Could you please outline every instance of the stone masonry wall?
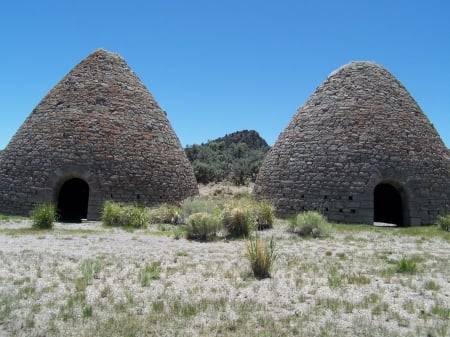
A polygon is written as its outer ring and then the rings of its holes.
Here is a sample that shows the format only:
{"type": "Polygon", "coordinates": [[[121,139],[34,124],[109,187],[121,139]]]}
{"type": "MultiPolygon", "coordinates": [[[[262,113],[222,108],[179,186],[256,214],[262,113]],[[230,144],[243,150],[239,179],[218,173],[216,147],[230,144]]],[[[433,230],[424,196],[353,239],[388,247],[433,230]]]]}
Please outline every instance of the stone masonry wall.
{"type": "Polygon", "coordinates": [[[163,202],[179,201],[198,193],[195,177],[191,166],[165,114],[143,84],[120,56],[99,49],[80,63],[50,91],[48,95],[42,100],[17,132],[3,152],[0,164],[0,212],[19,214],[28,214],[34,203],[44,201],[56,202],[60,186],[68,179],[76,176],[86,181],[90,188],[88,218],[98,218],[103,201],[109,199],[125,202],[135,202],[145,205],[152,205],[163,202]]]}
{"type": "Polygon", "coordinates": [[[450,162],[447,155],[447,150],[436,131],[402,84],[383,68],[373,63],[365,62],[353,62],[336,71],[323,83],[297,112],[287,127],[281,134],[264,162],[256,182],[254,192],[259,198],[267,198],[274,202],[280,215],[288,215],[307,210],[320,210],[331,220],[350,223],[372,223],[374,218],[374,190],[376,185],[384,181],[390,183],[400,191],[404,198],[407,224],[415,225],[432,223],[438,214],[450,211],[450,162]]]}

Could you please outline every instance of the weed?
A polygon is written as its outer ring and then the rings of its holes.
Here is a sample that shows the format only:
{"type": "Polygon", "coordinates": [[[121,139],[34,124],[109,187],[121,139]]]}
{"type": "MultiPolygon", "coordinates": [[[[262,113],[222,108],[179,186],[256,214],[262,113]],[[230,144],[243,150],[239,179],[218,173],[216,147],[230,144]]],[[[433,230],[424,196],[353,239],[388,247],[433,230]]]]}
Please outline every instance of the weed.
{"type": "Polygon", "coordinates": [[[170,303],[172,312],[175,314],[184,318],[194,317],[197,313],[197,309],[194,303],[189,302],[185,302],[181,300],[177,299],[175,299],[170,303]]]}
{"type": "Polygon", "coordinates": [[[111,287],[108,285],[104,286],[100,291],[100,297],[102,298],[106,298],[111,292],[111,287]]]}
{"type": "Polygon", "coordinates": [[[396,262],[396,272],[399,273],[409,274],[413,274],[417,271],[417,267],[416,262],[413,258],[402,257],[399,261],[396,262]]]}
{"type": "Polygon", "coordinates": [[[83,277],[75,279],[75,288],[77,292],[81,292],[85,291],[88,285],[88,284],[87,280],[83,277]]]}
{"type": "Polygon", "coordinates": [[[359,305],[360,307],[365,309],[369,308],[370,305],[374,305],[380,302],[381,298],[378,294],[372,293],[370,293],[370,294],[364,297],[359,305]]]}
{"type": "Polygon", "coordinates": [[[434,315],[436,315],[444,319],[450,319],[450,308],[447,307],[435,306],[433,308],[432,306],[431,313],[434,315]]]}
{"type": "Polygon", "coordinates": [[[124,293],[128,303],[131,304],[135,303],[134,302],[134,297],[133,293],[129,291],[125,291],[125,293],[124,293]]]}
{"type": "Polygon", "coordinates": [[[82,273],[83,277],[86,282],[87,286],[88,285],[92,284],[94,278],[98,278],[101,268],[101,262],[97,260],[88,259],[84,260],[83,260],[80,266],[80,269],[82,273]]]}
{"type": "Polygon", "coordinates": [[[254,276],[260,279],[270,277],[270,272],[273,265],[277,257],[276,252],[275,242],[273,238],[268,242],[264,240],[257,235],[253,236],[255,237],[250,237],[247,241],[247,256],[249,260],[252,272],[254,276]]]}
{"type": "Polygon", "coordinates": [[[177,240],[183,237],[185,232],[185,229],[181,226],[174,226],[172,229],[172,236],[177,240]]]}
{"type": "Polygon", "coordinates": [[[63,321],[73,320],[75,317],[76,316],[75,311],[75,301],[71,296],[67,301],[65,305],[61,306],[60,307],[60,315],[63,321]]]}
{"type": "Polygon", "coordinates": [[[160,300],[157,300],[157,301],[152,302],[152,308],[153,312],[158,313],[162,313],[164,311],[164,307],[165,307],[164,301],[160,300]]]}
{"type": "Polygon", "coordinates": [[[410,299],[409,299],[405,301],[402,306],[404,310],[408,312],[410,314],[414,314],[415,312],[415,301],[410,299]]]}
{"type": "Polygon", "coordinates": [[[180,257],[184,257],[188,256],[188,253],[185,251],[178,251],[176,254],[176,256],[180,257]]]}
{"type": "Polygon", "coordinates": [[[153,280],[159,279],[160,277],[161,269],[160,265],[162,264],[159,262],[153,262],[150,264],[148,264],[140,271],[139,276],[139,280],[141,284],[141,286],[145,287],[149,286],[150,282],[153,280]]]}
{"type": "Polygon", "coordinates": [[[433,280],[429,280],[431,281],[427,281],[424,285],[424,288],[427,290],[437,291],[440,290],[440,286],[435,282],[433,280]]]}
{"type": "Polygon", "coordinates": [[[32,227],[38,229],[50,229],[53,227],[53,223],[56,221],[57,215],[55,206],[52,204],[45,204],[41,203],[35,205],[32,211],[31,217],[32,221],[32,227]]]}
{"type": "Polygon", "coordinates": [[[91,317],[93,313],[93,309],[91,305],[87,305],[83,307],[82,310],[83,317],[88,318],[86,317],[91,317]]]}
{"type": "Polygon", "coordinates": [[[367,276],[359,274],[356,275],[354,274],[347,276],[347,283],[350,284],[362,285],[366,284],[370,284],[371,282],[370,278],[367,277],[367,276]]]}
{"type": "Polygon", "coordinates": [[[342,285],[344,278],[344,277],[339,271],[337,266],[336,265],[332,265],[332,266],[330,269],[328,277],[328,286],[334,288],[339,287],[342,285]]]}
{"type": "Polygon", "coordinates": [[[372,297],[372,299],[367,301],[369,301],[370,304],[370,301],[374,301],[375,306],[373,307],[371,312],[372,312],[373,315],[380,315],[389,311],[389,304],[385,302],[376,303],[376,297],[372,297]]]}
{"type": "Polygon", "coordinates": [[[15,299],[13,295],[8,293],[4,294],[0,293],[0,323],[2,323],[9,319],[8,318],[14,307],[15,299]]]}

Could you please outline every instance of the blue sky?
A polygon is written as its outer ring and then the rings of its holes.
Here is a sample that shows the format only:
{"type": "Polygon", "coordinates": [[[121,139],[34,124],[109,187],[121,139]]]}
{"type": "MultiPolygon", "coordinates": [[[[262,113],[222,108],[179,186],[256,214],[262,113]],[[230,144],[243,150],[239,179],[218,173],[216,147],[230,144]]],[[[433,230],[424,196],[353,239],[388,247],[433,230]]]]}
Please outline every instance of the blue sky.
{"type": "Polygon", "coordinates": [[[145,84],[164,110],[183,145],[201,143],[238,130],[254,129],[272,145],[297,110],[333,70],[353,60],[371,60],[383,65],[405,85],[437,130],[446,145],[450,148],[450,0],[404,1],[381,0],[373,1],[219,0],[77,1],[16,1],[4,1],[0,6],[0,29],[2,50],[0,54],[0,150],[4,147],[36,105],[74,66],[96,49],[101,48],[120,54],[145,84]]]}

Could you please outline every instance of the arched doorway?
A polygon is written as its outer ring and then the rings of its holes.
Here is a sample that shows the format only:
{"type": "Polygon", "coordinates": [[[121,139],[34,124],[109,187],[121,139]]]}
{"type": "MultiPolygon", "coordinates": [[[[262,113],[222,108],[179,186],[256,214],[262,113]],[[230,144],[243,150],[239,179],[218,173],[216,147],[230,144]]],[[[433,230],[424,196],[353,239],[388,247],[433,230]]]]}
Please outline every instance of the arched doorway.
{"type": "Polygon", "coordinates": [[[405,200],[398,188],[392,184],[386,182],[382,182],[375,187],[374,194],[374,222],[379,222],[395,224],[399,226],[405,225],[404,212],[404,206],[405,200]]]}
{"type": "Polygon", "coordinates": [[[61,222],[62,221],[73,222],[77,222],[87,218],[89,194],[89,185],[84,180],[77,178],[73,178],[66,181],[61,187],[59,191],[57,207],[61,222]]]}

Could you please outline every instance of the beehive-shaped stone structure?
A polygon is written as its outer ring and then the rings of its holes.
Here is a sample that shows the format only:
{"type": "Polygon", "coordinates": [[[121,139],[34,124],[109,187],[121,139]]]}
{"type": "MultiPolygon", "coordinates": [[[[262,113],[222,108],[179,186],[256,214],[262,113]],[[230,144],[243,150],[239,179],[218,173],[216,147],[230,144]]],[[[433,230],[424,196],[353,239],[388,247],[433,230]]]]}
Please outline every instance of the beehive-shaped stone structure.
{"type": "Polygon", "coordinates": [[[63,219],[69,220],[83,218],[98,219],[104,201],[110,199],[121,202],[134,203],[148,206],[163,202],[175,202],[196,194],[198,190],[194,174],[180,143],[165,114],[144,85],[120,56],[103,50],[97,50],[80,63],[58,83],[36,107],[11,140],[1,155],[0,168],[0,212],[18,214],[28,214],[36,202],[55,202],[63,219]]]}
{"type": "Polygon", "coordinates": [[[332,73],[296,113],[265,159],[255,184],[254,193],[260,198],[266,198],[272,201],[280,214],[285,216],[307,210],[319,210],[332,221],[351,223],[364,223],[383,222],[401,225],[417,225],[433,223],[439,213],[449,212],[450,188],[450,161],[447,149],[432,125],[403,85],[383,67],[371,62],[352,62],[332,73]]]}

